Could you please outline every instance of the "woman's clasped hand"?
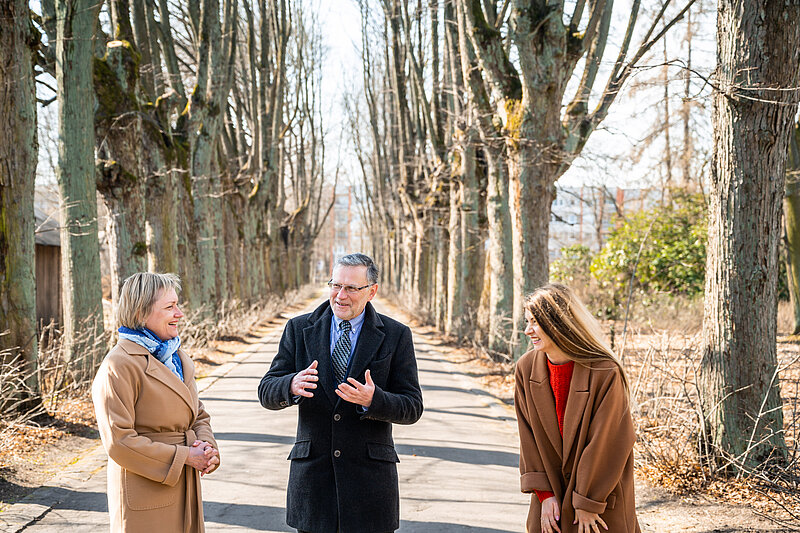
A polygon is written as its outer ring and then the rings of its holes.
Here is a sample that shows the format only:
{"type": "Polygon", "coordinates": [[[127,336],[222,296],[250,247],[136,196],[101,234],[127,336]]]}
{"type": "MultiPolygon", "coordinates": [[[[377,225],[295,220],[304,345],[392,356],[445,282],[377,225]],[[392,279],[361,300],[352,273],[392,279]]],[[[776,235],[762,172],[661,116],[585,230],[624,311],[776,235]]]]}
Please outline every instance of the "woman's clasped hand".
{"type": "Polygon", "coordinates": [[[199,440],[195,440],[191,447],[185,463],[186,464],[198,470],[202,476],[211,472],[219,465],[219,451],[207,442],[199,440]]]}

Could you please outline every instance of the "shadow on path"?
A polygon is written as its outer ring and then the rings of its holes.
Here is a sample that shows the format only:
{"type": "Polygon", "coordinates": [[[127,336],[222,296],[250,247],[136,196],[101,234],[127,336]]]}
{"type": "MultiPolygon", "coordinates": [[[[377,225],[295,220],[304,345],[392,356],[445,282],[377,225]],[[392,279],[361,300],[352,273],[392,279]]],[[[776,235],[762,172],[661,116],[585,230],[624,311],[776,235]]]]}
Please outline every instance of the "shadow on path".
{"type": "Polygon", "coordinates": [[[244,527],[256,531],[285,531],[289,532],[294,531],[285,524],[285,509],[281,507],[235,503],[227,503],[212,501],[206,501],[203,506],[207,531],[214,531],[213,523],[244,527]]]}
{"type": "Polygon", "coordinates": [[[229,432],[215,432],[214,435],[217,441],[225,440],[230,441],[258,442],[263,443],[288,444],[294,445],[295,441],[295,436],[286,436],[261,433],[229,432]]]}
{"type": "Polygon", "coordinates": [[[476,527],[459,524],[440,522],[425,522],[402,520],[399,533],[433,533],[431,532],[441,533],[519,533],[515,531],[483,527],[476,527]]]}
{"type": "Polygon", "coordinates": [[[429,457],[436,458],[447,461],[476,465],[496,465],[514,468],[518,468],[519,464],[519,458],[517,454],[513,453],[480,449],[468,449],[449,447],[408,445],[400,444],[396,446],[398,453],[403,455],[429,457]]]}

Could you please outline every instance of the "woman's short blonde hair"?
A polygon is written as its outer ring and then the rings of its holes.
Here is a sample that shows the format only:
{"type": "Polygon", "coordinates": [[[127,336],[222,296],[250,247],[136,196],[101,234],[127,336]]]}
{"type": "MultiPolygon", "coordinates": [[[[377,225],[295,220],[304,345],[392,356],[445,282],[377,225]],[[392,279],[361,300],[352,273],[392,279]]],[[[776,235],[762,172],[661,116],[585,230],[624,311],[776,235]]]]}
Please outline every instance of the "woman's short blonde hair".
{"type": "Polygon", "coordinates": [[[178,293],[181,289],[180,279],[177,275],[170,273],[158,273],[140,272],[132,275],[125,280],[120,291],[119,305],[117,315],[119,325],[132,329],[138,329],[144,326],[146,321],[162,291],[172,288],[178,293]]]}

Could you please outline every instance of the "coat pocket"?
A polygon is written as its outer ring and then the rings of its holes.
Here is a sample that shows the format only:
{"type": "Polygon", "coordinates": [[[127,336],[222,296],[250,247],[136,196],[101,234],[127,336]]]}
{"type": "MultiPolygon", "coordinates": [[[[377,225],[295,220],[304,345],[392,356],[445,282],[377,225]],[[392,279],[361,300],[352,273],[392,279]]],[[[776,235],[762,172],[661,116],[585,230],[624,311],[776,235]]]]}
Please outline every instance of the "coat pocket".
{"type": "Polygon", "coordinates": [[[611,493],[608,497],[606,501],[606,509],[614,509],[615,507],[617,497],[615,493],[611,493]]]}
{"type": "Polygon", "coordinates": [[[378,443],[368,442],[367,447],[368,457],[375,460],[391,462],[396,463],[400,462],[399,458],[393,445],[378,443]]]}
{"type": "Polygon", "coordinates": [[[123,470],[124,488],[124,494],[127,505],[131,510],[138,511],[157,509],[167,507],[172,505],[176,502],[178,491],[184,490],[184,485],[181,483],[171,486],[160,483],[138,475],[127,470],[123,470]]]}
{"type": "Polygon", "coordinates": [[[310,457],[311,445],[311,440],[302,440],[296,442],[293,447],[287,459],[287,460],[304,459],[310,457]]]}
{"type": "Polygon", "coordinates": [[[371,378],[380,388],[385,388],[388,380],[392,359],[391,355],[375,360],[369,363],[368,368],[370,370],[371,378]]]}

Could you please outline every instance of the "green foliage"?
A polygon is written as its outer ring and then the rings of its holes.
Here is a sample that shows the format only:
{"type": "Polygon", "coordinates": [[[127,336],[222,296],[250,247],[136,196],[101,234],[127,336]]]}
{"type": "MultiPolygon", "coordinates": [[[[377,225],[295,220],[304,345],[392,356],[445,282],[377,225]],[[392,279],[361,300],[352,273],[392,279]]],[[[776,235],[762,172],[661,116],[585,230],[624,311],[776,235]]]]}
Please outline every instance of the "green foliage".
{"type": "Polygon", "coordinates": [[[601,285],[616,290],[624,288],[635,271],[635,282],[638,288],[647,291],[666,292],[691,296],[702,293],[704,286],[707,228],[706,207],[702,195],[675,195],[671,206],[658,207],[634,214],[614,229],[602,250],[592,261],[591,272],[601,285]],[[641,254],[636,262],[641,247],[641,254]]]}
{"type": "Polygon", "coordinates": [[[587,246],[580,244],[575,244],[561,249],[561,257],[553,261],[550,265],[550,279],[555,282],[563,283],[571,286],[579,284],[584,284],[588,282],[590,275],[590,268],[592,261],[591,251],[587,246]]]}

